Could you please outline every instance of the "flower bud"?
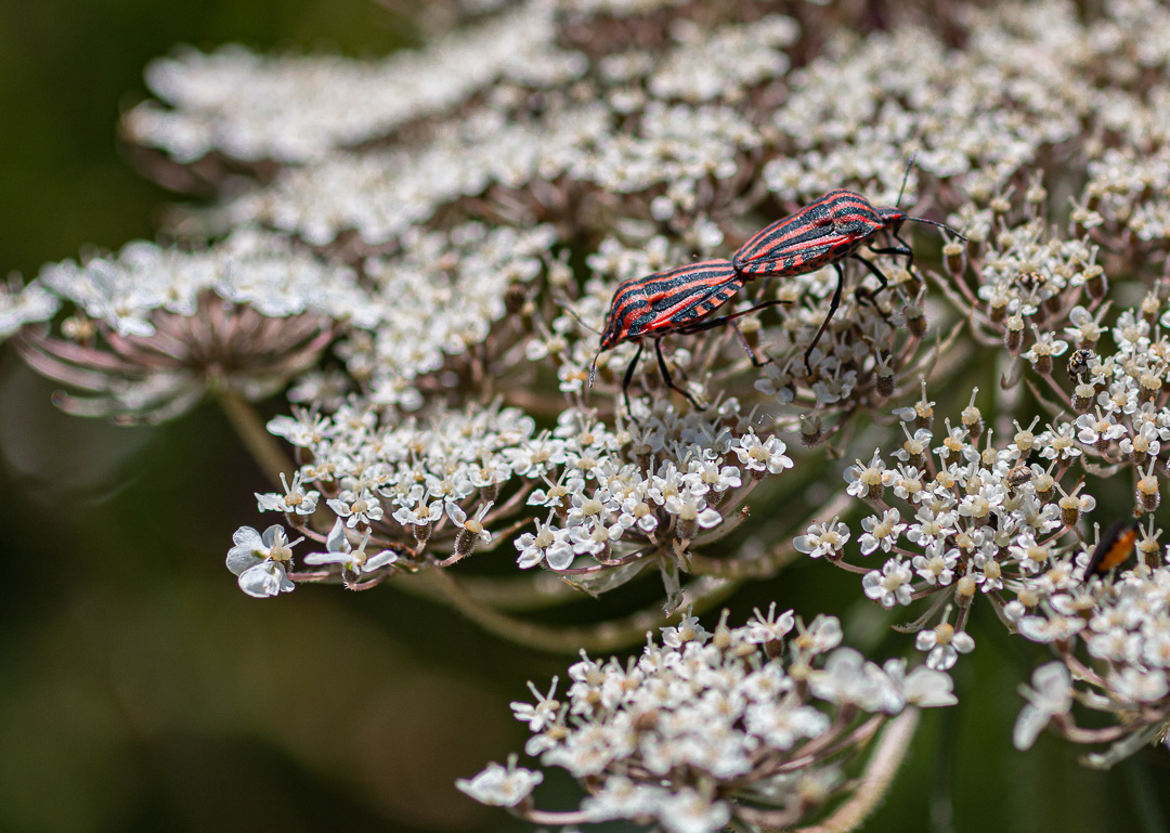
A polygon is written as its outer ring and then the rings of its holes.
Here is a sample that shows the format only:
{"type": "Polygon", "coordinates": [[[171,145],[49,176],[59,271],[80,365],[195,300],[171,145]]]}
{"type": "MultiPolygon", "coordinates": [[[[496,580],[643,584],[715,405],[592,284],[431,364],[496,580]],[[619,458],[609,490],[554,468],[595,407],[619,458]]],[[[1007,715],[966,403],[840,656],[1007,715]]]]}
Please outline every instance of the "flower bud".
{"type": "Polygon", "coordinates": [[[800,418],[800,428],[802,444],[806,446],[813,446],[817,444],[823,435],[823,425],[820,415],[814,412],[802,413],[800,418]]]}
{"type": "Polygon", "coordinates": [[[1103,267],[1097,264],[1093,264],[1086,267],[1084,271],[1086,286],[1089,296],[1095,300],[1101,300],[1105,295],[1108,288],[1108,283],[1105,277],[1103,267]]]}
{"type": "Polygon", "coordinates": [[[896,385],[895,373],[892,366],[886,361],[879,361],[876,370],[876,391],[883,399],[887,399],[895,393],[896,385]]]}
{"type": "Polygon", "coordinates": [[[912,335],[917,338],[921,338],[926,332],[927,328],[923,308],[917,303],[907,304],[904,310],[907,328],[912,335]]]}
{"type": "Polygon", "coordinates": [[[1038,354],[1033,366],[1038,374],[1045,376],[1051,374],[1053,367],[1053,363],[1051,354],[1047,353],[1038,354]]]}
{"type": "Polygon", "coordinates": [[[981,412],[972,404],[963,409],[960,416],[962,424],[966,429],[971,440],[976,440],[982,435],[984,428],[981,412]]]}
{"type": "Polygon", "coordinates": [[[1004,342],[1007,349],[1011,355],[1016,356],[1020,353],[1024,340],[1024,321],[1022,316],[1017,313],[1009,317],[1005,323],[1004,336],[1004,342]]]}
{"type": "Polygon", "coordinates": [[[977,590],[977,584],[975,578],[970,575],[963,575],[956,583],[956,600],[962,608],[969,606],[977,590]]]}
{"type": "Polygon", "coordinates": [[[761,326],[759,319],[754,317],[748,317],[738,322],[738,329],[746,342],[753,350],[759,346],[761,326]]]}
{"type": "Polygon", "coordinates": [[[1080,383],[1074,389],[1072,400],[1074,411],[1078,414],[1083,414],[1088,412],[1092,405],[1096,395],[1096,390],[1092,384],[1080,383]]]}
{"type": "Polygon", "coordinates": [[[527,285],[517,282],[508,285],[504,294],[504,300],[505,308],[509,314],[515,315],[521,312],[525,305],[527,298],[527,285]]]}
{"type": "Polygon", "coordinates": [[[1137,500],[1147,512],[1154,512],[1160,504],[1160,496],[1158,480],[1151,467],[1150,471],[1138,480],[1136,491],[1137,500]]]}
{"type": "Polygon", "coordinates": [[[950,241],[943,246],[943,253],[947,270],[952,276],[957,278],[961,276],[965,268],[965,247],[962,243],[955,241],[950,241]]]}
{"type": "Polygon", "coordinates": [[[1163,385],[1163,379],[1157,374],[1146,371],[1141,374],[1139,378],[1139,382],[1141,390],[1140,395],[1143,400],[1152,402],[1157,397],[1161,390],[1163,385]]]}
{"type": "Polygon", "coordinates": [[[433,524],[411,524],[410,530],[413,535],[420,550],[425,547],[433,528],[433,524]]]}
{"type": "Polygon", "coordinates": [[[1009,299],[1006,294],[997,294],[988,300],[988,314],[991,321],[995,323],[999,323],[1003,321],[1007,314],[1009,299]]]}
{"type": "Polygon", "coordinates": [[[1161,304],[1159,299],[1154,291],[1146,293],[1140,305],[1141,312],[1143,317],[1150,326],[1154,326],[1159,315],[1161,304]]]}
{"type": "Polygon", "coordinates": [[[468,529],[464,528],[459,530],[455,538],[454,547],[455,554],[460,558],[465,557],[474,549],[476,538],[468,529]]]}

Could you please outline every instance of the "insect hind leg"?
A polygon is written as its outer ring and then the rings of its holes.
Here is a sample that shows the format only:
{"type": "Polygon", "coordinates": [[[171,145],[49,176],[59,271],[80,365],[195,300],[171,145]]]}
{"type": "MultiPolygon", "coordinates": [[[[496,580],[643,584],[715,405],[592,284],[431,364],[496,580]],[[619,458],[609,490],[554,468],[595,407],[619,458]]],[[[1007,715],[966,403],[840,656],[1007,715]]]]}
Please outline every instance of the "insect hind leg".
{"type": "Polygon", "coordinates": [[[749,308],[726,315],[707,320],[678,331],[685,334],[690,334],[705,331],[724,324],[731,324],[754,367],[761,367],[771,362],[771,358],[764,360],[760,359],[736,324],[736,320],[753,312],[769,307],[790,302],[782,299],[770,299],[757,304],[749,308]]]}
{"type": "Polygon", "coordinates": [[[810,356],[839,307],[842,295],[845,277],[842,265],[838,262],[832,263],[838,275],[838,282],[831,300],[829,312],[822,322],[809,346],[805,351],[804,358],[807,373],[811,375],[811,367],[810,356]]]}

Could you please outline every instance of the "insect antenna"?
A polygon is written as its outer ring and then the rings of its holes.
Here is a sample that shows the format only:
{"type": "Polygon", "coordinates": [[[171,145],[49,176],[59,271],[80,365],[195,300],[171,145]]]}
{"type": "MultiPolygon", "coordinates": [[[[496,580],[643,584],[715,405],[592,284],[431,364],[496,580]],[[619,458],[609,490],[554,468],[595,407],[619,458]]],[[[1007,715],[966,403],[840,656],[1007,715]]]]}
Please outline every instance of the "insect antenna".
{"type": "Polygon", "coordinates": [[[895,208],[899,207],[907,184],[909,175],[914,166],[918,152],[916,149],[912,154],[908,162],[895,205],[895,208]]]}
{"type": "Polygon", "coordinates": [[[601,352],[600,346],[595,353],[590,366],[590,370],[587,387],[587,390],[591,390],[594,381],[596,368],[596,364],[601,352]]]}
{"type": "MultiPolygon", "coordinates": [[[[586,329],[600,336],[603,335],[601,331],[585,322],[571,307],[567,298],[559,293],[554,293],[554,298],[568,314],[586,329]]],[[[601,352],[600,346],[595,353],[591,363],[587,389],[591,389],[594,381],[596,369],[596,364],[601,352]]]]}
{"type": "Polygon", "coordinates": [[[602,334],[601,331],[585,322],[572,308],[569,304],[568,299],[563,296],[558,295],[554,295],[554,300],[556,300],[561,304],[563,309],[573,318],[586,329],[600,336],[602,334]]]}
{"type": "Polygon", "coordinates": [[[963,241],[968,239],[954,228],[944,223],[923,218],[909,217],[904,217],[905,220],[932,225],[949,231],[963,241]]]}

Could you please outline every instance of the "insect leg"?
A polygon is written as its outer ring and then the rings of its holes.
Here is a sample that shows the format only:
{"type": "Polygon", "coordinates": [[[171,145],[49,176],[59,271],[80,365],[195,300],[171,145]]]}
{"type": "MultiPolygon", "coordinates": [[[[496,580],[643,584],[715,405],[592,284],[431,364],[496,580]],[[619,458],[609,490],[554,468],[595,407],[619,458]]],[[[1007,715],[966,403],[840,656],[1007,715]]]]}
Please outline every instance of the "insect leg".
{"type": "Polygon", "coordinates": [[[704,331],[729,322],[734,329],[741,343],[755,367],[761,367],[773,360],[761,360],[750,345],[735,323],[736,319],[761,309],[783,303],[790,303],[785,300],[771,299],[735,313],[704,321],[690,328],[679,330],[680,333],[689,334],[704,331]]]}
{"type": "Polygon", "coordinates": [[[907,257],[906,267],[908,271],[912,271],[914,257],[913,252],[908,242],[903,239],[898,232],[891,232],[891,237],[901,246],[888,247],[881,249],[873,249],[874,252],[880,254],[889,254],[902,255],[907,257]]]}
{"type": "Polygon", "coordinates": [[[690,334],[704,331],[729,322],[756,311],[767,307],[790,302],[786,300],[772,299],[760,303],[741,311],[700,322],[694,325],[679,329],[675,331],[682,334],[690,334]]]}
{"type": "Polygon", "coordinates": [[[857,292],[857,296],[858,300],[873,305],[873,299],[881,292],[888,288],[888,279],[880,269],[872,262],[856,254],[852,255],[852,257],[864,264],[868,271],[878,279],[880,285],[879,288],[871,293],[864,290],[859,286],[857,292]]]}
{"type": "Polygon", "coordinates": [[[804,358],[806,366],[806,372],[811,375],[811,369],[810,356],[840,305],[844,282],[844,270],[839,261],[833,264],[838,276],[838,282],[831,301],[829,312],[820,326],[811,343],[804,354],[804,358]]]}
{"type": "Polygon", "coordinates": [[[661,339],[655,339],[655,348],[658,365],[662,378],[667,387],[680,393],[696,408],[701,408],[696,399],[686,390],[675,385],[662,352],[661,345],[661,339]]]}
{"type": "Polygon", "coordinates": [[[637,349],[627,368],[623,378],[622,387],[622,393],[627,413],[631,419],[634,419],[632,412],[628,391],[630,385],[636,368],[641,356],[644,345],[642,341],[639,341],[637,349]]]}

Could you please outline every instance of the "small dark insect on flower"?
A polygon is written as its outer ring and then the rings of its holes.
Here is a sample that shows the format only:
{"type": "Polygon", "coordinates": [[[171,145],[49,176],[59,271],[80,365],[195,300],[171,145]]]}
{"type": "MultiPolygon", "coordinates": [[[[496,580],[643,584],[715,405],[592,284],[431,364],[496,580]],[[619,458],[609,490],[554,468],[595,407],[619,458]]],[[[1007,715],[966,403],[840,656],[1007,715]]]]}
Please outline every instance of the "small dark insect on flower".
{"type": "Polygon", "coordinates": [[[1083,581],[1094,575],[1102,576],[1127,560],[1134,549],[1138,534],[1138,522],[1132,519],[1122,518],[1115,522],[1100,539],[1089,560],[1084,571],[1083,581]]]}
{"type": "MultiPolygon", "coordinates": [[[[598,354],[625,342],[638,342],[638,348],[623,377],[622,391],[627,413],[631,413],[628,391],[636,367],[641,357],[645,338],[652,337],[658,365],[664,383],[698,408],[698,404],[690,393],[674,384],[661,348],[661,338],[669,334],[692,334],[730,323],[741,316],[784,301],[770,300],[731,314],[713,318],[709,315],[731,300],[745,284],[730,261],[716,259],[702,261],[628,280],[618,286],[607,312],[598,350],[590,370],[591,386],[598,354]]],[[[764,365],[741,335],[741,341],[756,366],[764,365]]]]}
{"type": "Polygon", "coordinates": [[[1072,352],[1069,357],[1067,367],[1069,376],[1075,380],[1080,381],[1084,381],[1089,371],[1089,363],[1094,355],[1092,351],[1083,347],[1072,352]]]}
{"type": "MultiPolygon", "coordinates": [[[[844,283],[843,260],[848,257],[858,260],[881,284],[869,299],[888,287],[888,279],[875,263],[856,252],[867,243],[871,253],[906,256],[906,269],[913,266],[913,251],[899,233],[904,221],[920,222],[943,228],[966,241],[964,236],[948,225],[924,218],[910,217],[897,207],[875,207],[862,195],[846,190],[833,190],[793,214],[769,225],[745,242],[731,260],[737,273],[748,279],[756,277],[790,277],[810,272],[831,263],[837,272],[838,280],[829,311],[805,353],[806,370],[811,371],[809,357],[839,306],[844,283]],[[898,245],[874,247],[875,237],[883,231],[898,245]]],[[[906,184],[905,176],[898,199],[899,204],[906,184]]]]}

